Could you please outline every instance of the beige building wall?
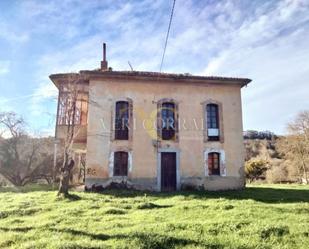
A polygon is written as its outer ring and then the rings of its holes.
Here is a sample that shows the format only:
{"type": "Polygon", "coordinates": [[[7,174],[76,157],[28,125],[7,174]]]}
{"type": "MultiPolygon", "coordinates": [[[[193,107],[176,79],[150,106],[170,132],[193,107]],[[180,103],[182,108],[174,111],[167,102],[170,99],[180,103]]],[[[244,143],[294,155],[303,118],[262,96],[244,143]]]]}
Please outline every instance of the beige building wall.
{"type": "Polygon", "coordinates": [[[243,170],[244,154],[242,133],[241,86],[236,84],[230,84],[197,83],[191,82],[185,83],[166,81],[143,81],[106,79],[102,80],[89,80],[89,100],[87,146],[87,166],[86,183],[88,187],[94,185],[106,185],[111,181],[113,160],[112,151],[125,150],[130,152],[129,158],[131,162],[129,166],[128,182],[137,187],[158,190],[158,150],[173,150],[178,151],[179,161],[179,186],[191,185],[212,190],[242,188],[244,185],[243,170]],[[162,98],[174,99],[178,104],[179,117],[181,125],[179,132],[179,142],[163,142],[156,147],[155,131],[146,131],[142,126],[143,119],[150,119],[151,115],[155,116],[157,109],[157,102],[162,98]],[[115,101],[124,100],[128,98],[133,101],[133,117],[135,121],[135,127],[131,141],[113,141],[111,133],[113,129],[112,125],[113,121],[115,101]],[[213,100],[222,104],[222,110],[224,137],[224,141],[204,142],[204,132],[202,128],[204,115],[203,102],[213,100]],[[222,163],[226,173],[221,176],[207,176],[207,165],[205,153],[209,151],[218,151],[222,153],[222,163]],[[187,128],[183,127],[184,119],[187,128]],[[196,129],[194,119],[198,127],[196,129]]]}

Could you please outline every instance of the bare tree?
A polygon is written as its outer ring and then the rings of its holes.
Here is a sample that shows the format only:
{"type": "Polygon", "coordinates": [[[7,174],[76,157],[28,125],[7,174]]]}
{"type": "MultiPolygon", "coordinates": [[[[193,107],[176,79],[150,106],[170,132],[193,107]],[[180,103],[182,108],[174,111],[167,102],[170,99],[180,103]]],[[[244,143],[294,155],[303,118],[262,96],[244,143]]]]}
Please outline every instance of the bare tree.
{"type": "MultiPolygon", "coordinates": [[[[57,125],[62,125],[62,128],[65,128],[64,134],[60,133],[56,136],[61,140],[61,144],[63,147],[63,162],[60,173],[60,181],[58,195],[69,196],[69,189],[70,179],[71,179],[78,161],[82,160],[75,161],[76,152],[74,146],[79,139],[84,136],[84,131],[87,121],[87,111],[90,104],[98,108],[103,108],[98,102],[89,100],[88,94],[89,95],[88,89],[83,83],[85,80],[82,75],[73,73],[68,75],[66,79],[59,85],[59,100],[57,120],[57,125]],[[86,104],[86,108],[84,108],[84,104],[86,104]],[[61,105],[63,108],[59,108],[61,105]],[[61,113],[58,112],[61,109],[61,113]]],[[[98,136],[102,134],[94,134],[98,136]]]]}
{"type": "Polygon", "coordinates": [[[14,113],[10,112],[11,113],[0,113],[0,131],[2,135],[0,142],[0,174],[15,186],[23,186],[28,183],[38,181],[36,180],[45,179],[49,184],[52,178],[52,171],[53,167],[52,163],[52,154],[51,150],[52,146],[52,138],[32,138],[27,135],[25,131],[25,123],[22,118],[18,116],[14,113]]]}
{"type": "Polygon", "coordinates": [[[290,165],[289,164],[290,171],[295,172],[297,178],[301,181],[308,184],[309,182],[308,176],[309,168],[309,111],[303,111],[298,114],[294,121],[288,124],[289,135],[285,137],[280,139],[277,147],[279,151],[284,155],[285,159],[289,161],[290,165]]]}
{"type": "Polygon", "coordinates": [[[66,128],[65,137],[63,143],[63,164],[61,168],[58,195],[69,196],[69,185],[72,172],[75,164],[73,146],[74,138],[78,135],[79,129],[77,125],[79,116],[78,112],[77,103],[79,100],[79,94],[78,83],[80,79],[77,75],[72,74],[68,77],[68,81],[63,87],[61,94],[62,94],[65,101],[65,108],[64,121],[66,128]]]}

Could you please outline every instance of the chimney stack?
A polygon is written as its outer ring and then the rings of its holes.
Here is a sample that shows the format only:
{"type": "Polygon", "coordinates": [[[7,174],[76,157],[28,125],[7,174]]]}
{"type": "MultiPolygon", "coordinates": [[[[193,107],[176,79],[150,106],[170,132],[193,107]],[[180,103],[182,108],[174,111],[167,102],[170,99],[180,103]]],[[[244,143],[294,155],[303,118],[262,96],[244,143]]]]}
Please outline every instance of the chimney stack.
{"type": "Polygon", "coordinates": [[[103,43],[103,61],[101,61],[101,70],[103,71],[107,71],[108,69],[108,62],[106,60],[106,43],[103,43]]]}

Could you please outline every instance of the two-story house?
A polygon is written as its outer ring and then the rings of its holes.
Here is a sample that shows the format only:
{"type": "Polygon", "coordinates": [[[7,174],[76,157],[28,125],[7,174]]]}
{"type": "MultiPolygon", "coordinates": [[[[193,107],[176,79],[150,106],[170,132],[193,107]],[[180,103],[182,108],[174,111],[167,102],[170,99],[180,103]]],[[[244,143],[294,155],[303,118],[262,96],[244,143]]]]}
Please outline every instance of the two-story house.
{"type": "Polygon", "coordinates": [[[79,97],[76,103],[78,133],[74,139],[73,148],[78,159],[86,155],[86,168],[85,183],[86,187],[97,186],[106,187],[112,183],[123,183],[132,188],[162,191],[196,188],[209,190],[240,189],[245,186],[244,169],[244,159],[241,93],[241,88],[246,85],[252,80],[245,78],[237,78],[206,76],[195,76],[188,74],[173,74],[154,72],[126,71],[114,71],[107,66],[104,47],[104,57],[100,69],[81,71],[77,73],[54,74],[49,77],[59,90],[59,96],[56,129],[56,137],[59,142],[65,137],[66,117],[66,86],[72,77],[79,79],[74,83],[78,89],[79,97]]]}

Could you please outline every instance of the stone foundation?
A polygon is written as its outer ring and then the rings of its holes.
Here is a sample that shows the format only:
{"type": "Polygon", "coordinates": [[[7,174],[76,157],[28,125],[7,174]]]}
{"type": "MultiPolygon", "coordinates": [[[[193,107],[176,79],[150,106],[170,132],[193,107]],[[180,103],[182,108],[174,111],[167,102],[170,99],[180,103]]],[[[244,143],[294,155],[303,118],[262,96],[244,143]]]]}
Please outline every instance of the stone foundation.
{"type": "MultiPolygon", "coordinates": [[[[181,178],[180,181],[181,190],[206,190],[210,191],[229,190],[237,190],[245,188],[245,182],[243,178],[239,177],[230,177],[212,176],[207,177],[191,177],[181,178]]],[[[111,178],[104,178],[106,179],[98,178],[90,178],[86,179],[85,185],[86,189],[93,189],[91,188],[104,189],[109,188],[115,186],[123,187],[129,189],[141,190],[154,191],[158,191],[157,178],[139,178],[129,179],[126,177],[115,177],[111,178]]]]}
{"type": "Polygon", "coordinates": [[[110,184],[121,184],[126,185],[128,189],[144,190],[153,191],[157,191],[157,179],[155,178],[139,178],[129,179],[126,177],[114,177],[112,178],[104,179],[100,178],[96,178],[86,179],[85,183],[85,187],[89,189],[93,186],[100,186],[104,189],[105,188],[110,188],[108,187],[112,185],[110,184]]]}
{"type": "Polygon", "coordinates": [[[240,177],[230,177],[212,176],[208,176],[210,177],[205,177],[204,182],[204,189],[207,190],[211,191],[228,190],[237,190],[244,189],[245,185],[245,181],[244,178],[240,177]]]}
{"type": "Polygon", "coordinates": [[[204,188],[204,177],[182,177],[180,181],[181,181],[180,186],[181,184],[181,190],[203,190],[204,188]]]}

